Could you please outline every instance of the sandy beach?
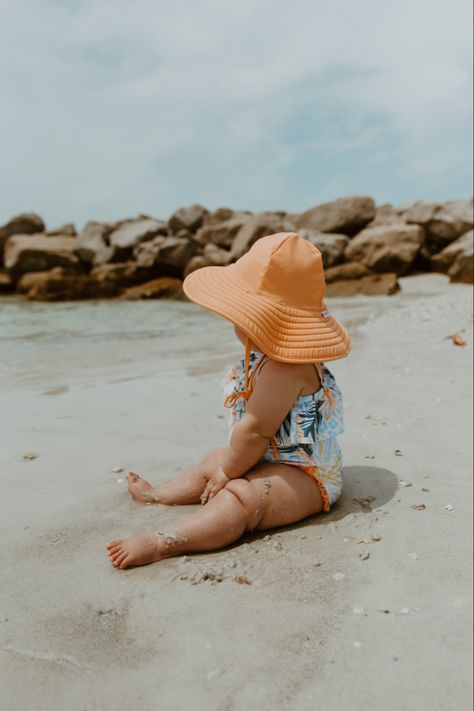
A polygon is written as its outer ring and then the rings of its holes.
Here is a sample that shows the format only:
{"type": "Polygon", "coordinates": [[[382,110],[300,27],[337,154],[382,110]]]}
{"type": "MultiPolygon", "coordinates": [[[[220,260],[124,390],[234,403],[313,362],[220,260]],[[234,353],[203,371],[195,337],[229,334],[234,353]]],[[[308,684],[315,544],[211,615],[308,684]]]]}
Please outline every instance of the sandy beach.
{"type": "Polygon", "coordinates": [[[352,331],[352,356],[331,366],[345,397],[345,433],[340,439],[345,465],[345,493],[333,510],[286,529],[246,537],[238,545],[217,553],[176,558],[138,569],[117,571],[106,558],[105,543],[111,539],[162,527],[182,514],[183,507],[142,506],[129,498],[123,476],[129,468],[156,483],[169,478],[213,447],[225,443],[227,435],[218,381],[227,366],[241,355],[229,324],[191,304],[171,302],[62,304],[25,304],[10,296],[0,302],[1,482],[0,674],[1,706],[5,711],[130,711],[295,709],[300,710],[466,711],[471,708],[472,544],[472,286],[450,283],[442,274],[401,278],[402,291],[394,296],[327,300],[329,308],[352,331]],[[450,336],[456,332],[468,342],[465,347],[454,345],[450,336]]]}

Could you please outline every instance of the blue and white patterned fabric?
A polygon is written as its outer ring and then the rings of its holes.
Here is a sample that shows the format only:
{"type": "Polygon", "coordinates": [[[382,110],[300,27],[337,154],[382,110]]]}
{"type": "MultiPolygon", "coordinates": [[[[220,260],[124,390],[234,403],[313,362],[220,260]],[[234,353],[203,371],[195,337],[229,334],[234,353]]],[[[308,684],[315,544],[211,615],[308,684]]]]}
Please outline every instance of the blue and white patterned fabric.
{"type": "MultiPolygon", "coordinates": [[[[261,460],[287,464],[299,467],[316,479],[318,483],[323,485],[327,495],[322,491],[326,511],[339,497],[342,490],[342,459],[337,437],[344,431],[342,397],[341,393],[330,370],[323,364],[315,364],[321,377],[321,388],[314,394],[299,396],[274,437],[274,447],[271,443],[261,460]]],[[[225,397],[245,390],[245,364],[243,358],[229,371],[222,382],[222,389],[225,397]]],[[[255,377],[268,360],[267,356],[257,351],[251,351],[249,363],[249,379],[256,368],[255,377]]],[[[246,409],[246,398],[236,398],[230,414],[230,428],[244,416],[246,409]]]]}

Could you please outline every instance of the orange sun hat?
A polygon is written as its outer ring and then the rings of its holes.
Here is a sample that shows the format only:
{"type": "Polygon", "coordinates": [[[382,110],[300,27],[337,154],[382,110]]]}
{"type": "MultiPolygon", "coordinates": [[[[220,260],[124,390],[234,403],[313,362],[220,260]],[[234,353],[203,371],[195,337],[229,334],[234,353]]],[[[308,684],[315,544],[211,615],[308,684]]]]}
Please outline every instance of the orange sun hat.
{"type": "Polygon", "coordinates": [[[295,233],[278,233],[258,239],[247,253],[234,263],[224,267],[211,266],[198,269],[187,276],[183,284],[184,291],[190,300],[222,316],[240,328],[263,353],[278,361],[299,363],[335,360],[347,356],[351,348],[351,342],[347,330],[329,314],[325,304],[325,279],[321,253],[315,246],[295,233]]]}

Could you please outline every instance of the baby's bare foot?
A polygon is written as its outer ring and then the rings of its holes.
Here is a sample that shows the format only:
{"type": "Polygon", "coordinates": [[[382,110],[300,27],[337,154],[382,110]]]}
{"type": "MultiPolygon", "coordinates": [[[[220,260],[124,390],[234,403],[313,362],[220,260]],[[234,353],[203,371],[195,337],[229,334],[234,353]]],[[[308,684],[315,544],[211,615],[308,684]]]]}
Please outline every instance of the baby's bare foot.
{"type": "Polygon", "coordinates": [[[155,533],[149,533],[134,536],[124,540],[119,540],[113,541],[107,545],[107,552],[110,559],[114,566],[124,569],[133,566],[139,566],[155,562],[161,559],[165,551],[164,543],[160,536],[155,533]]]}
{"type": "Polygon", "coordinates": [[[154,495],[154,490],[151,484],[144,480],[138,475],[128,471],[127,480],[128,478],[128,490],[134,499],[143,503],[158,503],[158,502],[154,495]]]}

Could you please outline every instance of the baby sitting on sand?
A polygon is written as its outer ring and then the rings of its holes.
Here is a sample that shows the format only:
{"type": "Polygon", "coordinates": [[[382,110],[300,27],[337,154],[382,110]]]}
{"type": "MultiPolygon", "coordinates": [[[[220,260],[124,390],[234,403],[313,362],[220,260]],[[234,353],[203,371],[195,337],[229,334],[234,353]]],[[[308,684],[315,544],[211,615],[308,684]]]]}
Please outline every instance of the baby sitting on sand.
{"type": "Polygon", "coordinates": [[[237,262],[225,267],[205,267],[190,274],[184,281],[184,292],[192,300],[233,322],[237,336],[245,346],[245,358],[232,369],[224,381],[225,405],[231,410],[232,426],[229,446],[211,452],[198,464],[156,489],[135,474],[128,473],[128,489],[137,501],[170,505],[202,504],[201,508],[186,516],[164,531],[156,531],[110,542],[107,547],[109,558],[119,568],[148,564],[170,556],[220,549],[236,541],[247,531],[264,530],[293,523],[330,508],[342,492],[341,452],[336,437],[343,431],[341,394],[330,371],[323,363],[347,356],[350,350],[350,339],[345,328],[329,314],[324,304],[325,284],[321,255],[317,248],[295,233],[280,233],[262,238],[237,262]]]}

